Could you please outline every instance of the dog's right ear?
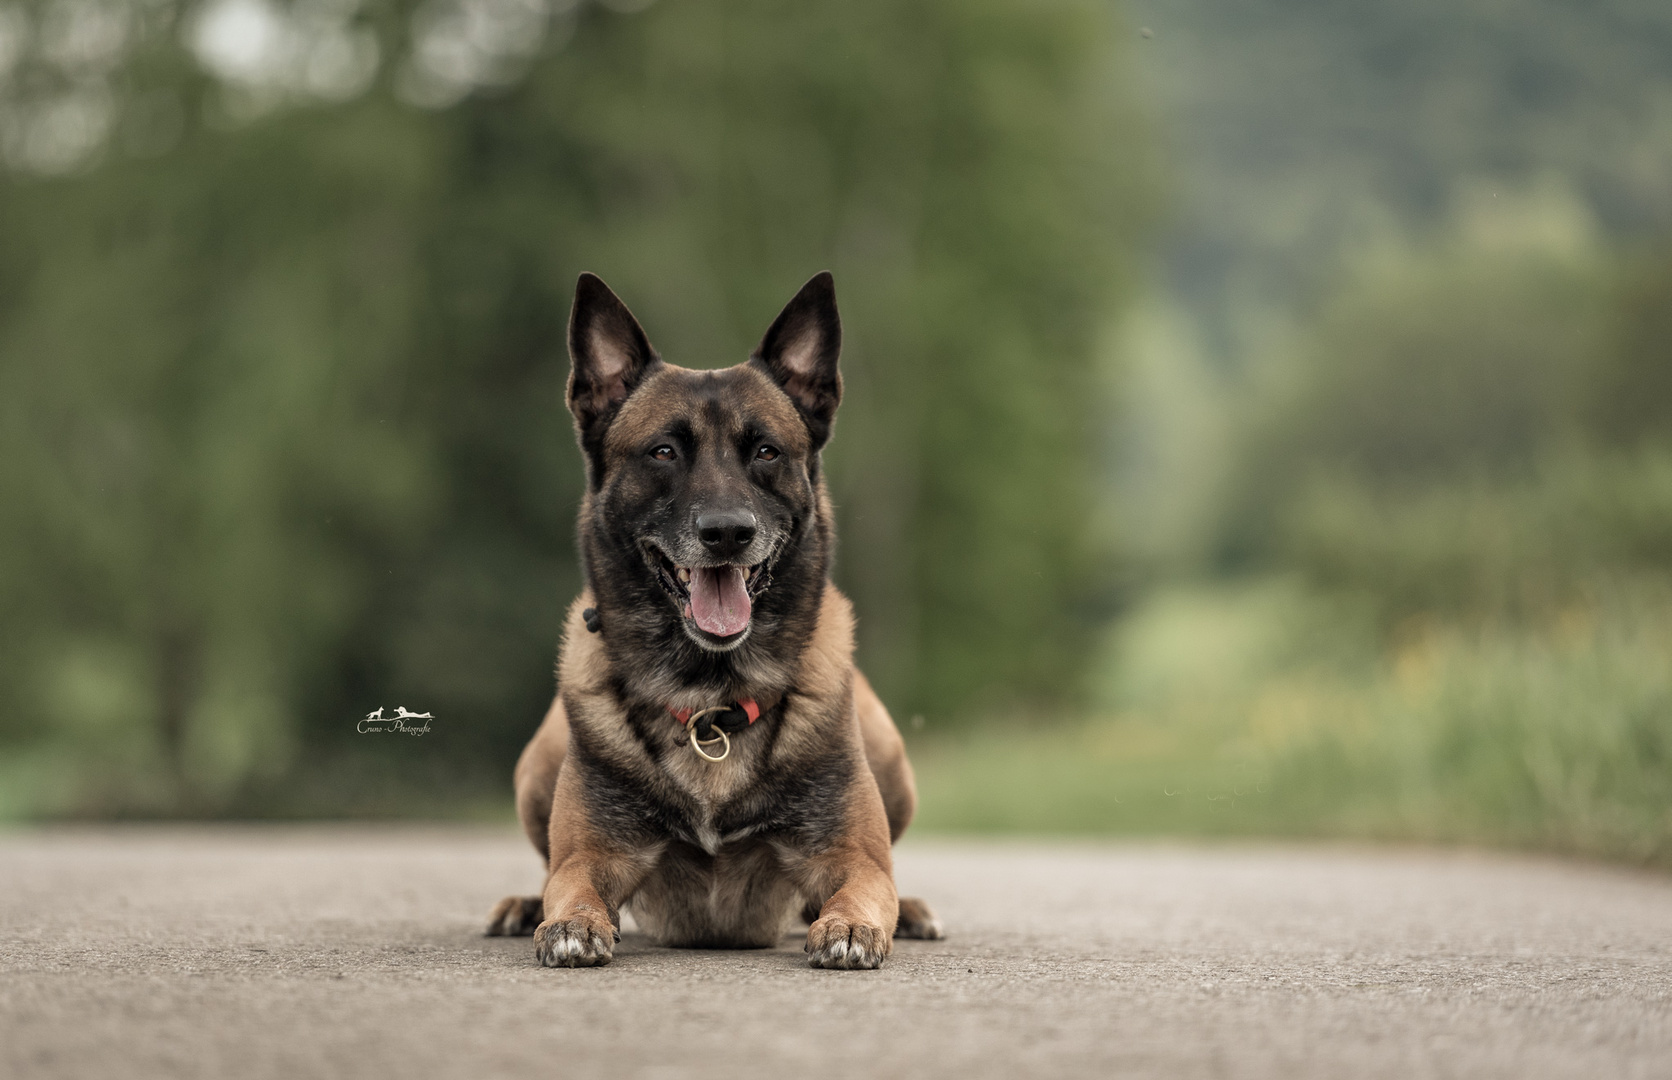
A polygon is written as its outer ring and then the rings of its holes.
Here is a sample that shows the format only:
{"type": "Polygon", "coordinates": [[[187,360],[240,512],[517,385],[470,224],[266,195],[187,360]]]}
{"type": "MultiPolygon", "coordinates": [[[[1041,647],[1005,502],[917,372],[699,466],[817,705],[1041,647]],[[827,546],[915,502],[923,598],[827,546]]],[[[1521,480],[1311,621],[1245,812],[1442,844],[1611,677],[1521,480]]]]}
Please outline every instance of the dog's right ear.
{"type": "Polygon", "coordinates": [[[661,362],[634,316],[604,282],[594,274],[584,272],[579,276],[569,322],[568,339],[571,367],[566,394],[567,405],[574,416],[583,448],[591,455],[601,448],[604,433],[630,392],[661,362]]]}

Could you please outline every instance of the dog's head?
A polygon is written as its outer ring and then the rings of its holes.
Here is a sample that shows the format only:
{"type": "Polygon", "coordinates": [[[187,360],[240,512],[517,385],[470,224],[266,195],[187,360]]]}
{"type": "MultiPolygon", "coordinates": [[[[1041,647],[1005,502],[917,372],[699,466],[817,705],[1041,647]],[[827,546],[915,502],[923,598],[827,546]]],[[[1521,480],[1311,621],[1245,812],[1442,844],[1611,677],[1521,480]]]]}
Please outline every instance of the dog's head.
{"type": "MultiPolygon", "coordinates": [[[[811,279],[779,314],[746,364],[702,372],[664,364],[629,310],[598,277],[583,273],[578,283],[568,331],[572,366],[566,395],[587,460],[589,491],[581,535],[593,590],[646,635],[675,626],[706,654],[731,652],[755,634],[772,630],[789,615],[785,597],[773,596],[775,570],[790,570],[822,589],[829,540],[819,459],[842,394],[838,365],[841,334],[832,277],[824,272],[811,279]]],[[[799,580],[795,590],[805,602],[809,584],[799,580]]]]}

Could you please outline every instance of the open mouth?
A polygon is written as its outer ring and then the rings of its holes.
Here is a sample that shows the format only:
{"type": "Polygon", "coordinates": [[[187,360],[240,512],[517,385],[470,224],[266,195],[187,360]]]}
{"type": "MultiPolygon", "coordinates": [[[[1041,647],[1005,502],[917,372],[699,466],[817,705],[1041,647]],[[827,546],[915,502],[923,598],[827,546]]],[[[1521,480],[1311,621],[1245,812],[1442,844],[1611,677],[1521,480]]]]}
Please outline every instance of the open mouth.
{"type": "Polygon", "coordinates": [[[748,629],[752,612],[752,602],[770,583],[767,560],[751,565],[678,566],[653,542],[644,544],[645,555],[661,586],[675,602],[682,615],[706,634],[722,639],[736,637],[748,629]]]}

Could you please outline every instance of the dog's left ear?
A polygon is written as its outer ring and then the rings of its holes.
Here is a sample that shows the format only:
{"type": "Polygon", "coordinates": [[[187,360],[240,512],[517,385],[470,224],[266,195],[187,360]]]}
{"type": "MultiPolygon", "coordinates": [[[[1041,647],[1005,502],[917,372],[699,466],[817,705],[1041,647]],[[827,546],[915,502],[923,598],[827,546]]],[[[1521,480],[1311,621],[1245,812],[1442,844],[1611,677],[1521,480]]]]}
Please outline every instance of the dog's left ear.
{"type": "Polygon", "coordinates": [[[836,304],[833,277],[829,272],[821,272],[808,281],[777,317],[750,358],[752,362],[760,364],[796,404],[807,425],[816,451],[828,440],[842,391],[838,362],[841,346],[841,326],[836,304]]]}

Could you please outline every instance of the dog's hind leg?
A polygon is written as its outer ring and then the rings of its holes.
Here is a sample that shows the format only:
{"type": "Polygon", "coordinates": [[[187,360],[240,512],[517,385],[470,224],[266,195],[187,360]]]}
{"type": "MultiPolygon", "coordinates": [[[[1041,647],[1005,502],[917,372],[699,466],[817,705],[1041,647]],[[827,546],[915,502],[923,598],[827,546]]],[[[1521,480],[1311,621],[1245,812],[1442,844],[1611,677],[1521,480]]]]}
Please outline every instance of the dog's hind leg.
{"type": "MultiPolygon", "coordinates": [[[[525,832],[543,860],[547,860],[552,801],[557,775],[566,754],[569,728],[561,697],[556,697],[540,726],[520,756],[514,771],[514,782],[518,815],[525,832]]],[[[510,896],[501,900],[492,910],[485,932],[487,936],[529,936],[543,920],[541,897],[510,896]]]]}
{"type": "MultiPolygon", "coordinates": [[[[891,841],[898,841],[914,815],[916,803],[915,779],[901,736],[886,709],[862,673],[855,670],[854,699],[867,759],[881,795],[888,820],[891,841]]],[[[937,940],[945,936],[942,923],[925,901],[913,898],[901,898],[894,938],[937,940]]],[[[810,905],[804,917],[810,923],[817,919],[818,910],[810,905]]]]}
{"type": "Polygon", "coordinates": [[[531,936],[543,919],[543,901],[541,896],[524,897],[512,896],[502,899],[493,909],[485,932],[486,936],[531,936]]]}
{"type": "Polygon", "coordinates": [[[866,757],[882,798],[892,841],[898,841],[915,814],[916,796],[914,775],[900,734],[887,710],[863,674],[856,669],[854,675],[854,702],[866,757]]]}
{"type": "Polygon", "coordinates": [[[903,897],[898,900],[899,913],[894,935],[898,938],[929,940],[939,940],[945,936],[942,923],[926,902],[920,899],[903,897]]]}
{"type": "Polygon", "coordinates": [[[559,695],[554,700],[541,724],[519,757],[513,775],[518,815],[525,832],[543,860],[548,858],[549,831],[554,789],[560,768],[566,755],[570,727],[562,700],[559,695]]]}

